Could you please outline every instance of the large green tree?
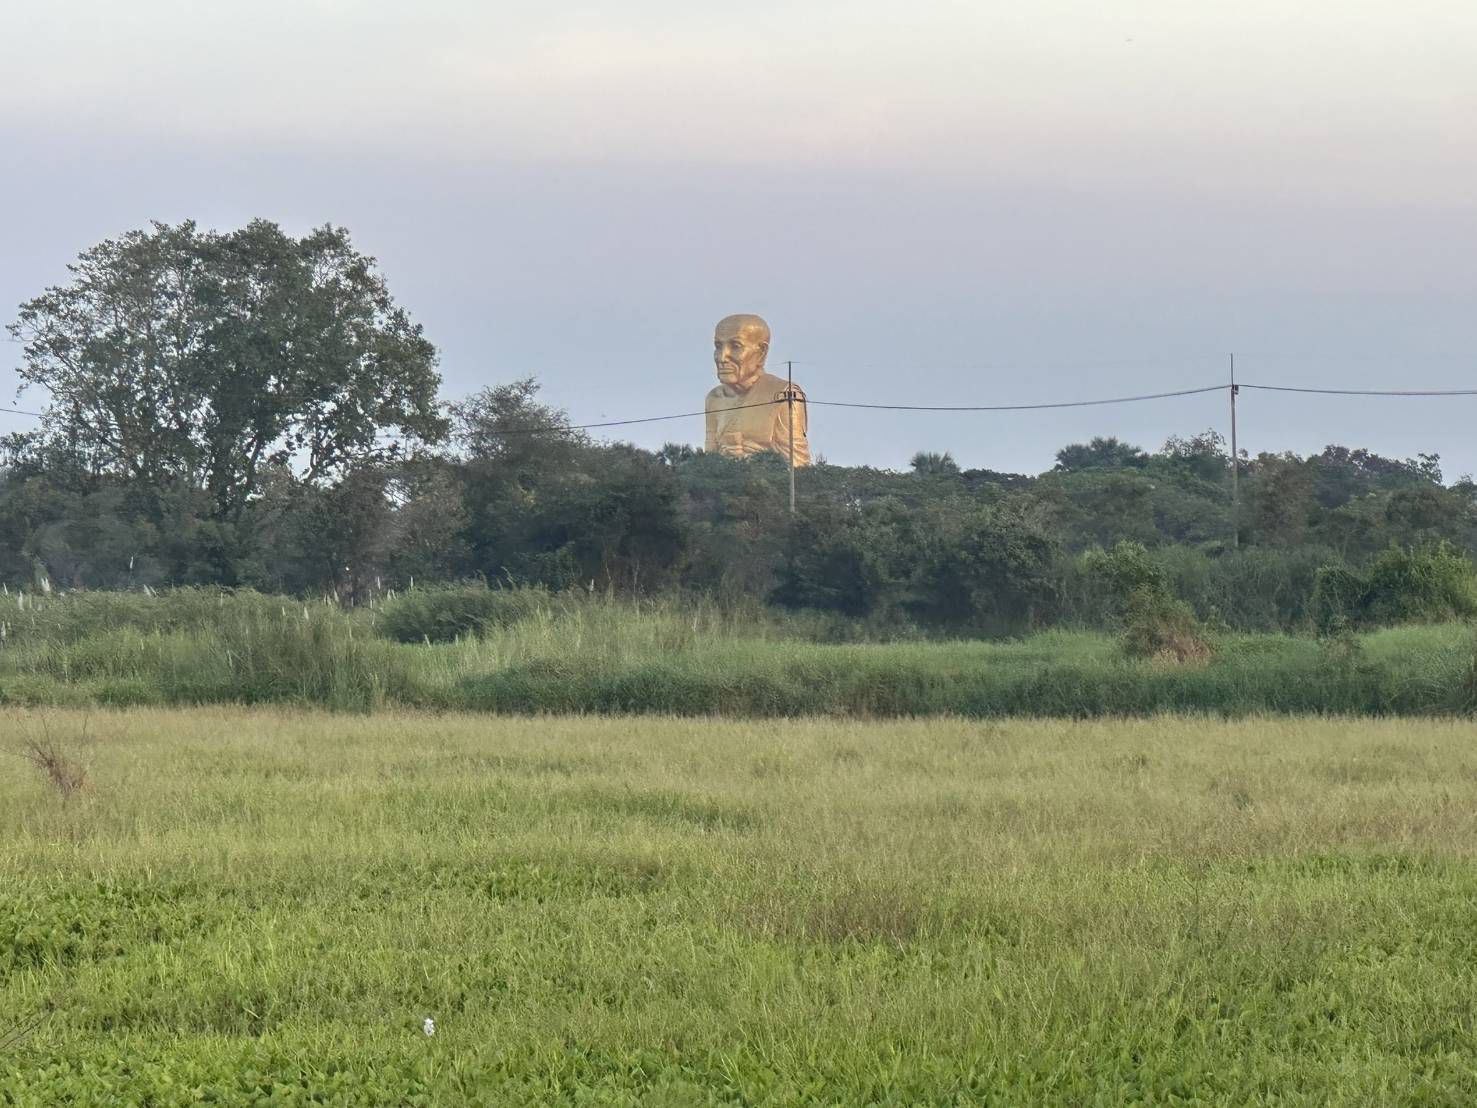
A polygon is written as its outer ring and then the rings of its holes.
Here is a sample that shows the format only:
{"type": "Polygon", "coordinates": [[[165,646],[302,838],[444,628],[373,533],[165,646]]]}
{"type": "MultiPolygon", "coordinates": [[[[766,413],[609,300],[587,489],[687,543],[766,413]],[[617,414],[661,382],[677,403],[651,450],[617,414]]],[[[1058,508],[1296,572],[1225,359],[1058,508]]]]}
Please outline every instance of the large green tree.
{"type": "Polygon", "coordinates": [[[511,579],[559,587],[593,584],[641,590],[669,583],[689,543],[672,464],[633,447],[595,445],[583,431],[570,427],[567,415],[537,401],[538,385],[530,378],[483,390],[452,407],[465,506],[464,542],[472,554],[474,570],[489,579],[511,579]]]}
{"type": "Polygon", "coordinates": [[[23,344],[22,382],[46,390],[49,397],[41,429],[26,444],[33,449],[66,453],[88,472],[161,492],[183,486],[202,490],[216,519],[238,519],[272,466],[292,466],[306,484],[334,481],[356,465],[385,461],[399,450],[385,433],[434,441],[447,429],[437,403],[436,351],[420,329],[394,302],[374,260],[354,250],[344,229],[327,226],[295,239],[274,223],[258,220],[230,233],[203,231],[192,222],[133,231],[88,249],[69,268],[72,278],[24,304],[9,332],[23,344]]]}

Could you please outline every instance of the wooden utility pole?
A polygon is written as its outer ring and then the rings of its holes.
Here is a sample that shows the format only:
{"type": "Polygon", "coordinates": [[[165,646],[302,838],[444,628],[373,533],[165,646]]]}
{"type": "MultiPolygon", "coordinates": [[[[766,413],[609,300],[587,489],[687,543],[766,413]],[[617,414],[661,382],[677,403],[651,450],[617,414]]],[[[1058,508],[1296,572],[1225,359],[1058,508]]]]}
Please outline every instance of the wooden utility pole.
{"type": "Polygon", "coordinates": [[[787,385],[786,396],[788,413],[789,455],[789,509],[792,516],[796,514],[796,492],[794,447],[795,443],[794,434],[794,409],[793,362],[787,360],[787,385]]]}
{"type": "Polygon", "coordinates": [[[1232,523],[1233,529],[1232,546],[1239,549],[1239,463],[1237,421],[1237,398],[1239,390],[1235,380],[1234,352],[1230,357],[1230,376],[1231,456],[1232,523]]]}

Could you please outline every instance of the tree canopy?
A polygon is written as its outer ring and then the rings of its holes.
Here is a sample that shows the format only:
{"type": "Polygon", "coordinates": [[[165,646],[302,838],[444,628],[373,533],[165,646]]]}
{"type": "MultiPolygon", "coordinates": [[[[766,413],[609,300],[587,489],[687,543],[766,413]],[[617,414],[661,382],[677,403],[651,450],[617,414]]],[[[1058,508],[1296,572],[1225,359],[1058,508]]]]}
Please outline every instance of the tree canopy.
{"type": "Polygon", "coordinates": [[[273,223],[257,220],[234,232],[201,231],[192,221],[130,232],[85,251],[69,268],[72,279],[23,304],[9,332],[24,345],[19,377],[49,395],[42,426],[16,449],[159,492],[180,484],[205,490],[213,519],[237,519],[271,466],[297,465],[308,485],[342,476],[351,466],[387,461],[400,451],[384,431],[435,442],[447,427],[437,403],[436,350],[395,302],[372,259],[354,250],[344,229],[327,226],[295,239],[273,223]]]}

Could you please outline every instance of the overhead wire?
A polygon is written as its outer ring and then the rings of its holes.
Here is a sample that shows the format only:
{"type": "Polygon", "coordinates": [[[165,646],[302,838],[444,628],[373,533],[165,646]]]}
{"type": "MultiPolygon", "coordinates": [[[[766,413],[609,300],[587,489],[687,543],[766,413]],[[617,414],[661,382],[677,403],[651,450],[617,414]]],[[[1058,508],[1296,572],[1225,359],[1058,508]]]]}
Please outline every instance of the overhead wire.
{"type": "Polygon", "coordinates": [[[1374,390],[1342,389],[1238,383],[1238,388],[1309,394],[1332,395],[1409,397],[1432,397],[1477,395],[1477,389],[1433,390],[1374,390]]]}
{"type": "Polygon", "coordinates": [[[1026,404],[953,406],[931,405],[901,405],[819,400],[807,399],[802,402],[812,405],[882,410],[934,411],[1010,411],[1084,407],[1136,402],[1208,393],[1228,388],[1228,383],[1157,393],[1089,400],[1026,404]]]}
{"type": "MultiPolygon", "coordinates": [[[[974,412],[1052,410],[1134,403],[1212,393],[1231,388],[1306,394],[1390,397],[1436,397],[1477,396],[1477,389],[1423,389],[1377,390],[1310,387],[1239,382],[1216,384],[1162,392],[1093,399],[1020,404],[972,405],[915,405],[823,400],[797,396],[798,401],[806,405],[871,410],[938,412],[974,412]]],[[[501,428],[486,433],[499,435],[536,434],[560,431],[593,430],[701,417],[711,413],[705,410],[575,424],[557,423],[501,428]]],[[[783,405],[786,400],[779,399],[713,409],[722,412],[783,405]]],[[[0,405],[0,412],[44,419],[45,413],[0,405]]]]}
{"type": "MultiPolygon", "coordinates": [[[[561,431],[583,430],[648,423],[698,417],[708,414],[705,410],[631,419],[578,424],[553,423],[531,426],[493,429],[485,432],[493,435],[534,434],[561,431]]],[[[779,405],[785,403],[784,399],[731,406],[713,410],[717,412],[723,412],[779,405]]]]}
{"type": "MultiPolygon", "coordinates": [[[[579,430],[657,422],[683,418],[693,418],[710,414],[706,411],[698,411],[659,416],[572,425],[567,425],[564,429],[579,430]]],[[[784,399],[736,405],[713,409],[714,412],[723,412],[779,405],[785,403],[784,399]]]]}

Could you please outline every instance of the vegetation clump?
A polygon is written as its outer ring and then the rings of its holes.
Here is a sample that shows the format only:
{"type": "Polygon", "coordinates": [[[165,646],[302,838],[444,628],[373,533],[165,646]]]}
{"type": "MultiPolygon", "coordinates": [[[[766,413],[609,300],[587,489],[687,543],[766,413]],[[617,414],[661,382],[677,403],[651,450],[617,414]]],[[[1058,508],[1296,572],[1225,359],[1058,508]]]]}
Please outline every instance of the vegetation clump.
{"type": "Polygon", "coordinates": [[[1211,642],[1189,606],[1171,594],[1167,574],[1151,558],[1143,545],[1124,541],[1107,550],[1090,551],[1085,560],[1086,570],[1109,600],[1123,628],[1123,648],[1130,657],[1147,659],[1166,664],[1203,664],[1214,654],[1211,642]]]}
{"type": "Polygon", "coordinates": [[[1319,630],[1325,632],[1344,626],[1362,627],[1417,622],[1430,623],[1470,619],[1477,615],[1477,571],[1468,557],[1445,541],[1410,549],[1393,546],[1381,553],[1363,573],[1339,566],[1324,567],[1315,580],[1313,606],[1319,630]]]}
{"type": "Polygon", "coordinates": [[[378,610],[378,630],[386,637],[404,643],[424,642],[433,643],[449,642],[467,636],[481,636],[492,630],[509,626],[549,608],[550,595],[541,588],[493,588],[477,583],[416,588],[386,599],[378,610]]]}
{"type": "Polygon", "coordinates": [[[1187,604],[1171,597],[1151,594],[1140,594],[1130,599],[1123,638],[1124,649],[1130,657],[1145,658],[1168,664],[1204,664],[1214,653],[1212,644],[1187,604]]]}

